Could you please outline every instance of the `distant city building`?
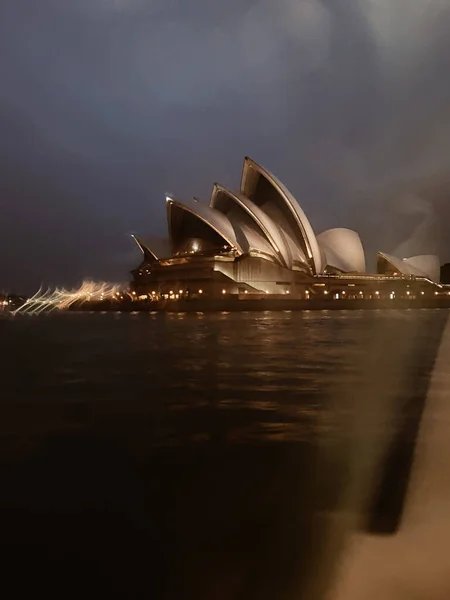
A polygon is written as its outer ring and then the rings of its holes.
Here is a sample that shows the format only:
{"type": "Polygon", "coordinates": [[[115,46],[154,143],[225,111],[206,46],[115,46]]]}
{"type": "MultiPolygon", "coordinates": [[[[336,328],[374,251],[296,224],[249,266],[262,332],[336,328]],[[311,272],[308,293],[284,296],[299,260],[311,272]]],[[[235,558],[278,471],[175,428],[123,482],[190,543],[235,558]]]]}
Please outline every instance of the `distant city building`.
{"type": "Polygon", "coordinates": [[[446,263],[441,266],[440,275],[441,279],[441,283],[448,285],[450,285],[450,263],[446,263]]]}
{"type": "Polygon", "coordinates": [[[378,273],[366,274],[365,254],[358,232],[343,228],[329,229],[316,236],[302,208],[290,192],[276,177],[249,158],[245,158],[239,192],[233,192],[218,184],[214,184],[209,204],[205,204],[196,199],[190,202],[182,202],[170,197],[166,197],[169,240],[164,251],[157,251],[137,237],[133,236],[143,254],[143,262],[133,272],[132,290],[139,296],[175,298],[194,296],[218,296],[226,294],[294,294],[302,298],[324,297],[337,298],[370,298],[403,296],[414,297],[420,294],[433,293],[439,280],[439,260],[437,256],[396,257],[380,252],[378,256],[378,273]]]}

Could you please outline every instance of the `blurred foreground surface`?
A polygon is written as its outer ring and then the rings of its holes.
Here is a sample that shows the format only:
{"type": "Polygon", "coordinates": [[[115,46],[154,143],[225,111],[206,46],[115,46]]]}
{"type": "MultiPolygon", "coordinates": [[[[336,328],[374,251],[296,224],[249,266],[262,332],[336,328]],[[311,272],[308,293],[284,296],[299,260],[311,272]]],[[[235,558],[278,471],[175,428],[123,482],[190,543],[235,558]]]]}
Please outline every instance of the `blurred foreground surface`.
{"type": "MultiPolygon", "coordinates": [[[[265,599],[303,598],[310,577],[320,578],[322,533],[319,516],[336,514],[351,480],[354,455],[398,432],[399,422],[416,421],[426,393],[447,312],[421,310],[417,311],[196,314],[75,314],[0,319],[2,392],[0,404],[1,480],[0,515],[5,577],[19,596],[33,590],[45,590],[47,597],[72,597],[265,599]],[[369,418],[379,403],[384,405],[383,419],[369,418]]],[[[365,567],[372,573],[371,589],[353,587],[355,595],[341,597],[372,599],[380,584],[370,553],[398,536],[364,538],[365,567]]],[[[338,585],[356,586],[358,581],[346,555],[338,585]]],[[[442,376],[450,378],[450,362],[440,359],[442,376]]],[[[403,577],[392,557],[387,572],[403,577]]],[[[436,499],[445,513],[450,499],[436,499]]],[[[439,473],[443,458],[439,452],[434,466],[439,473]]],[[[414,444],[413,434],[403,440],[406,446],[414,444]]]]}
{"type": "Polygon", "coordinates": [[[431,379],[417,441],[410,483],[405,501],[404,515],[398,531],[393,536],[379,536],[360,534],[352,536],[339,571],[337,581],[329,598],[335,600],[354,598],[358,600],[406,600],[410,599],[445,600],[450,597],[450,349],[450,325],[446,325],[431,379]]]}

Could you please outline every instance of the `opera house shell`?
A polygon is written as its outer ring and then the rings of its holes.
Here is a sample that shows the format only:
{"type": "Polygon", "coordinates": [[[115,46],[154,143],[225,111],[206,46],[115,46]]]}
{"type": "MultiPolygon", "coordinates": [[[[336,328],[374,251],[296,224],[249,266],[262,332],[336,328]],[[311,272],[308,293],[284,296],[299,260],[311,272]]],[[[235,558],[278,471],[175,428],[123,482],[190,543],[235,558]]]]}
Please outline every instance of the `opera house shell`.
{"type": "MultiPolygon", "coordinates": [[[[350,274],[361,276],[366,272],[365,254],[359,235],[353,230],[342,228],[330,229],[316,235],[301,206],[278,178],[246,156],[244,163],[239,191],[231,191],[218,184],[214,184],[209,203],[203,203],[196,199],[186,203],[167,196],[168,240],[157,249],[134,237],[144,256],[142,264],[133,272],[135,287],[153,287],[155,293],[173,293],[179,287],[192,292],[216,295],[223,293],[266,293],[275,294],[298,293],[308,284],[320,277],[338,277],[350,274]]],[[[393,268],[400,273],[428,277],[436,272],[436,262],[429,257],[417,257],[403,261],[380,253],[379,262],[386,271],[393,268]]]]}
{"type": "Polygon", "coordinates": [[[387,273],[396,276],[402,275],[426,278],[434,282],[439,282],[440,276],[440,261],[438,255],[422,255],[406,258],[400,258],[380,252],[379,251],[377,270],[381,273],[387,273]]]}

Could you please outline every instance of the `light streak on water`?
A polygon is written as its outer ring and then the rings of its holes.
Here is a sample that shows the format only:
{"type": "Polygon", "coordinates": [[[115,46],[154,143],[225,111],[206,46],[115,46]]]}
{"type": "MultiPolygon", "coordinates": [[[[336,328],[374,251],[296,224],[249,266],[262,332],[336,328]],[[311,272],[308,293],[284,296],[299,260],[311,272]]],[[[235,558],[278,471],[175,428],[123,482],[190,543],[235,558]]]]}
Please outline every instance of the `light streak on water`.
{"type": "Polygon", "coordinates": [[[87,280],[82,282],[79,288],[69,290],[61,287],[43,289],[42,287],[20,307],[12,313],[14,314],[23,313],[35,315],[44,312],[50,312],[56,310],[66,310],[76,303],[82,305],[88,302],[97,302],[105,300],[114,300],[118,301],[124,298],[124,294],[129,295],[120,285],[103,282],[99,282],[87,280]]]}

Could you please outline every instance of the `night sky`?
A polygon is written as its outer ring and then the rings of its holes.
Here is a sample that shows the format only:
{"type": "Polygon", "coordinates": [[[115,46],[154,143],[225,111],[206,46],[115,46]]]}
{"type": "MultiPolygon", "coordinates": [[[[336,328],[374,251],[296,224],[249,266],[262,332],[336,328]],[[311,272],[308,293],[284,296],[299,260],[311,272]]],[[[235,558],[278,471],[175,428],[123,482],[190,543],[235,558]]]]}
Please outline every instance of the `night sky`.
{"type": "Polygon", "coordinates": [[[378,249],[406,254],[440,252],[442,263],[450,257],[450,0],[145,0],[0,0],[0,289],[30,293],[41,283],[71,286],[88,277],[117,282],[129,280],[128,271],[141,260],[129,234],[134,232],[148,238],[166,236],[165,193],[186,199],[195,195],[207,200],[214,180],[236,189],[244,156],[249,155],[281,178],[302,204],[316,232],[338,225],[358,229],[369,257],[378,249]]]}

